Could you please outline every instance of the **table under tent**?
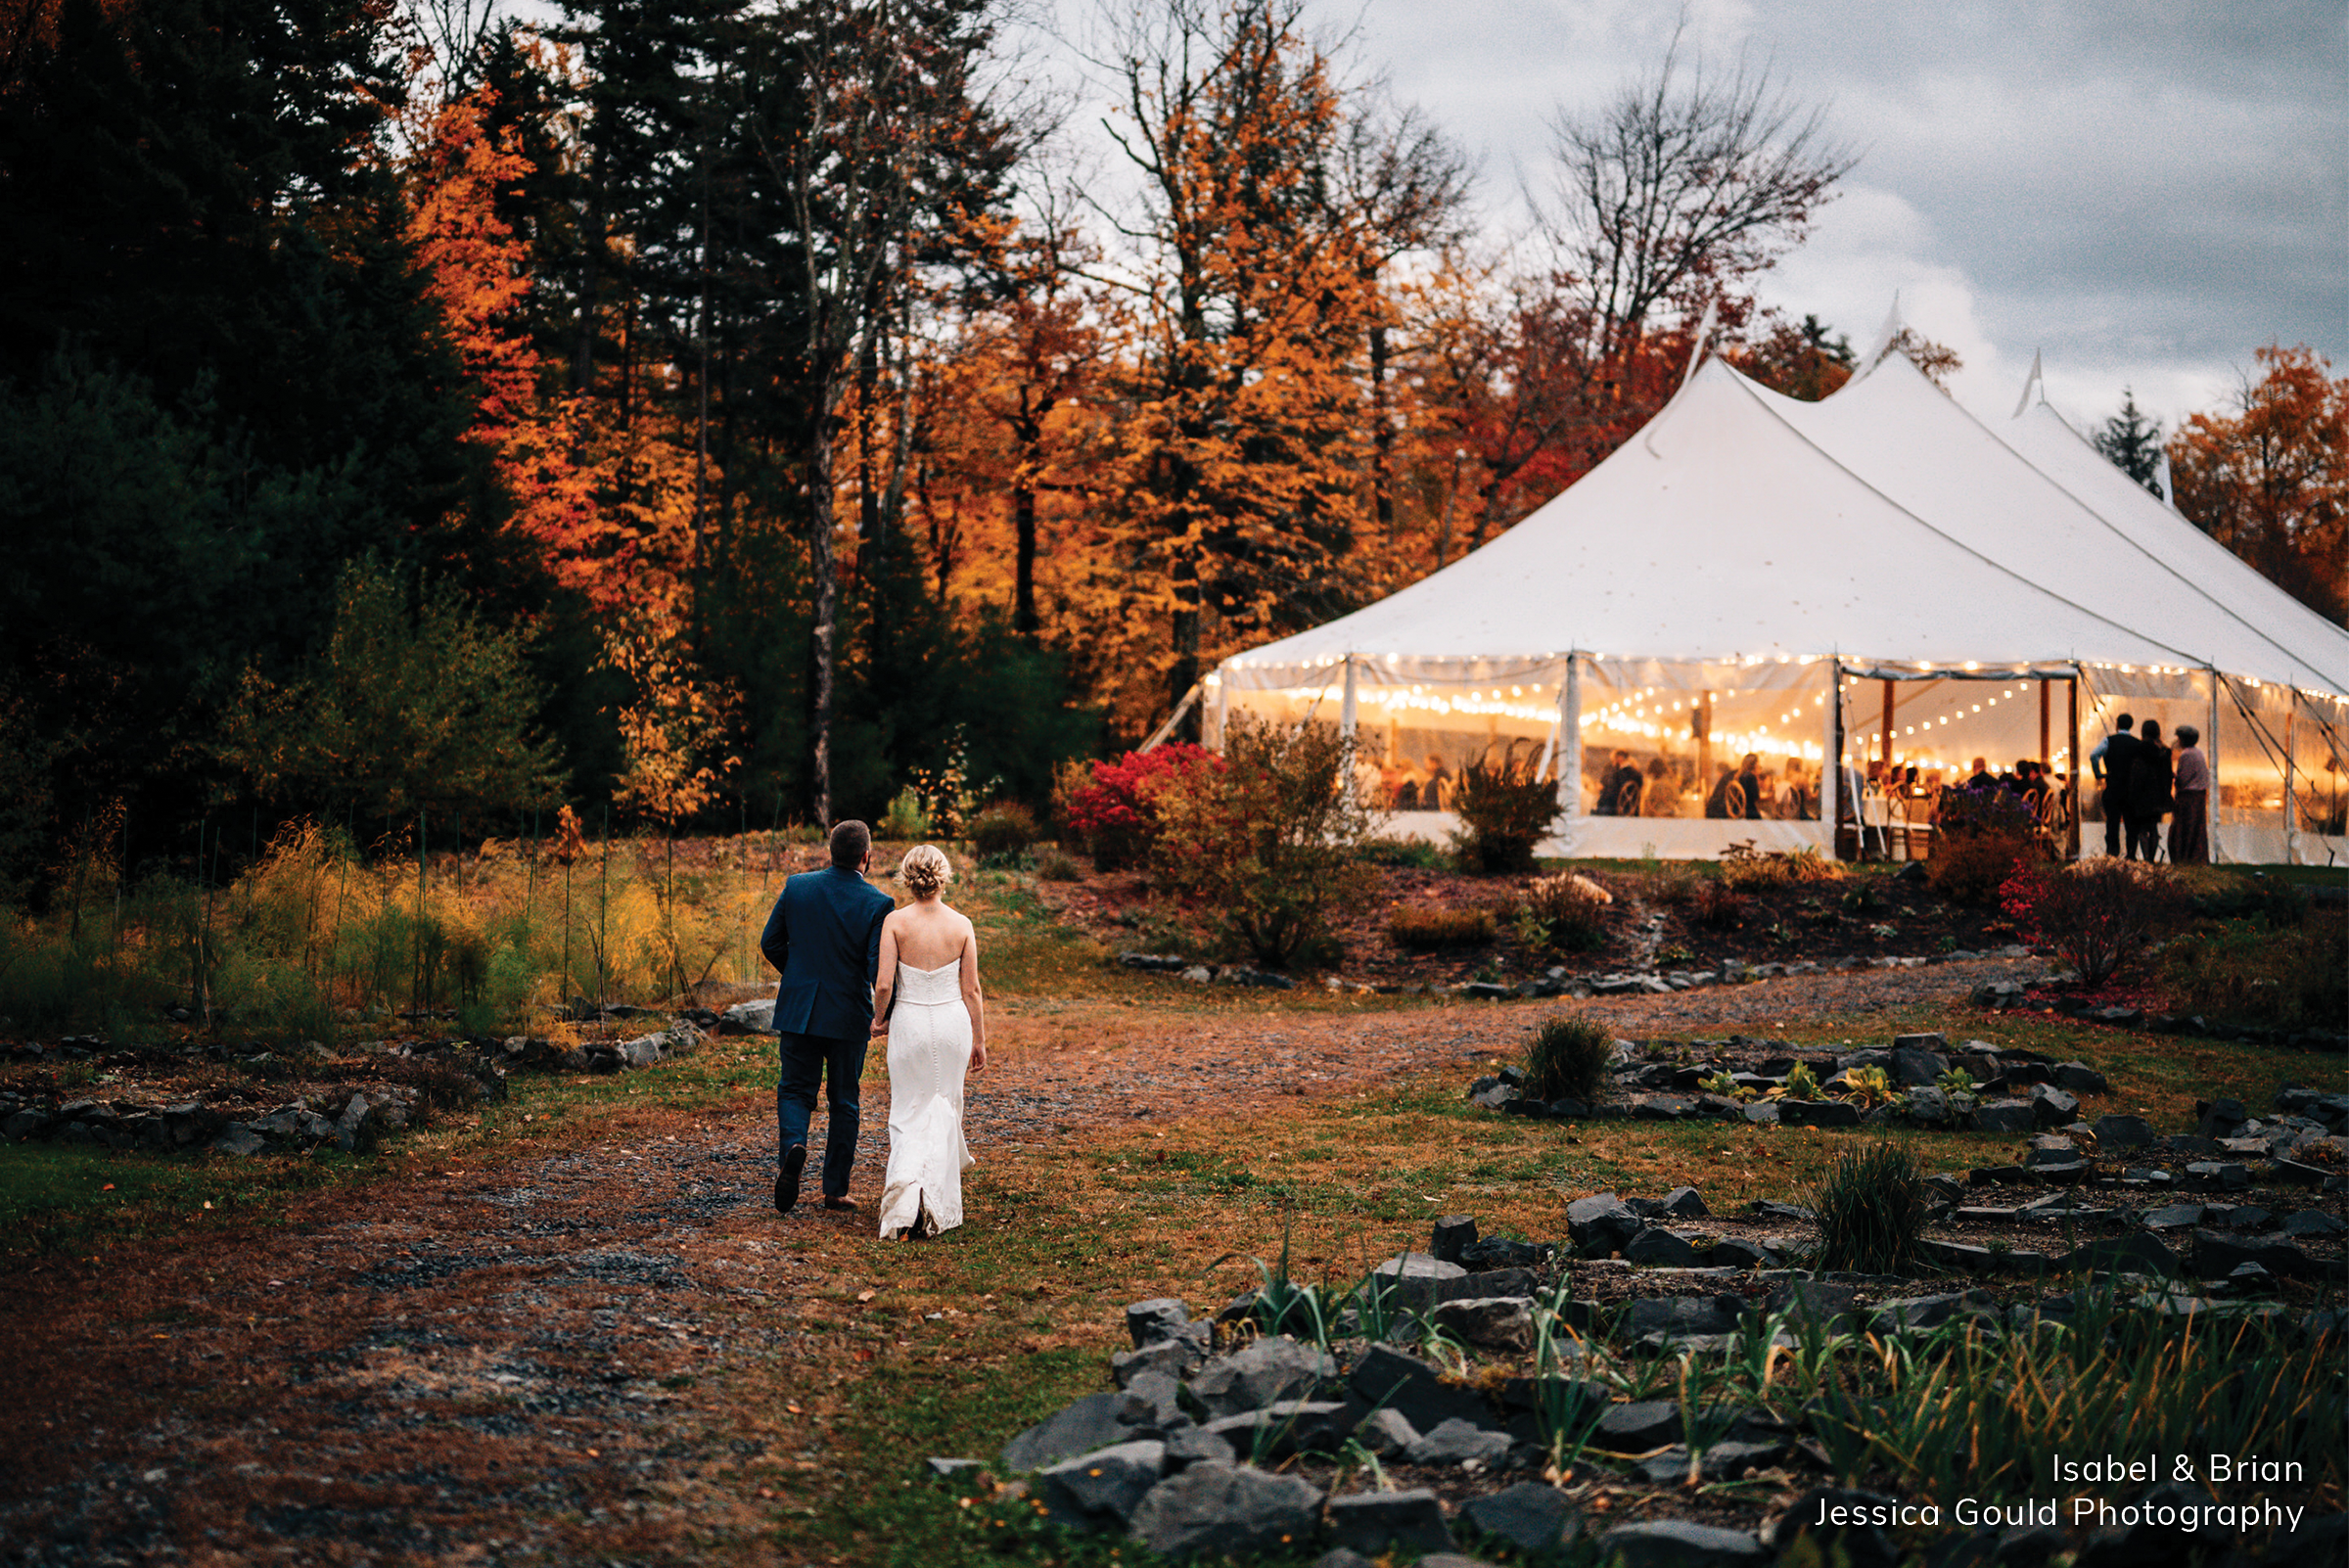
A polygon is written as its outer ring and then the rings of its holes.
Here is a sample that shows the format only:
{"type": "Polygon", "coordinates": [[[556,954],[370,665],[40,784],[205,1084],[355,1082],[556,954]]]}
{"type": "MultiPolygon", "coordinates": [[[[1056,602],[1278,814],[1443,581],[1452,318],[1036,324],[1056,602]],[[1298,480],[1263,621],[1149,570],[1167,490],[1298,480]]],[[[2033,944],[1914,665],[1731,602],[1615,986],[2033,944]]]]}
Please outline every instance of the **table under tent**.
{"type": "Polygon", "coordinates": [[[1790,400],[1709,359],[1639,435],[1502,536],[1447,569],[1352,615],[1223,661],[1202,683],[1205,739],[1216,746],[1232,715],[1332,720],[1357,736],[1365,780],[1377,768],[1397,835],[1440,840],[1458,826],[1443,795],[1465,761],[1514,741],[1557,781],[1563,815],[1544,854],[1713,858],[1733,843],[1834,853],[1860,842],[1849,784],[1825,759],[1917,770],[1918,786],[1961,780],[1979,756],[1996,771],[2028,758],[2050,769],[2075,853],[2103,852],[2089,754],[2120,714],[2197,728],[2216,779],[2209,820],[2213,858],[2236,862],[2349,863],[2349,633],[2305,608],[2118,471],[2041,401],[1995,428],[1973,418],[1896,352],[1820,402],[1790,400]],[[1747,758],[1772,776],[1773,813],[1757,820],[1707,817],[1705,798],[1747,758]],[[1635,806],[1601,785],[1636,771],[1635,806]]]}

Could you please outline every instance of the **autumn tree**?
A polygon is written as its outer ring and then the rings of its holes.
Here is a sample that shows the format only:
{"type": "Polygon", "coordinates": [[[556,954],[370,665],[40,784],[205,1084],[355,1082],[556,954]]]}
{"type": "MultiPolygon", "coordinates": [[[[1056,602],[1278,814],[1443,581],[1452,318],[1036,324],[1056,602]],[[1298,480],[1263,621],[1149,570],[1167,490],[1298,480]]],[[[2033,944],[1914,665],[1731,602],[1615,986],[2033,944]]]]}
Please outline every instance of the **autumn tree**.
{"type": "Polygon", "coordinates": [[[1849,341],[1809,313],[1797,324],[1773,312],[1766,312],[1755,330],[1749,330],[1743,342],[1723,346],[1724,357],[1745,374],[1773,391],[1800,400],[1818,401],[1846,384],[1857,366],[1857,356],[1849,341]]]}
{"type": "Polygon", "coordinates": [[[2332,378],[2330,362],[2302,345],[2286,348],[2277,343],[2258,349],[2259,379],[2242,378],[2229,413],[2192,415],[2183,422],[2167,444],[2178,507],[2188,518],[2311,608],[2338,623],[2349,623],[2349,378],[2332,378]]]}
{"type": "Polygon", "coordinates": [[[1113,132],[1146,184],[1143,208],[1123,225],[1135,247],[1132,292],[1139,329],[1119,439],[1135,625],[1163,625],[1165,641],[1153,650],[1132,639],[1119,652],[1128,667],[1165,671],[1164,697],[1132,693],[1146,709],[1180,700],[1222,647],[1313,621],[1347,606],[1346,558],[1361,506],[1358,476],[1367,447],[1357,368],[1375,314],[1364,216],[1344,202],[1334,180],[1347,121],[1330,58],[1304,33],[1296,0],[1251,0],[1232,6],[1177,0],[1120,35],[1115,62],[1122,112],[1113,132]]]}

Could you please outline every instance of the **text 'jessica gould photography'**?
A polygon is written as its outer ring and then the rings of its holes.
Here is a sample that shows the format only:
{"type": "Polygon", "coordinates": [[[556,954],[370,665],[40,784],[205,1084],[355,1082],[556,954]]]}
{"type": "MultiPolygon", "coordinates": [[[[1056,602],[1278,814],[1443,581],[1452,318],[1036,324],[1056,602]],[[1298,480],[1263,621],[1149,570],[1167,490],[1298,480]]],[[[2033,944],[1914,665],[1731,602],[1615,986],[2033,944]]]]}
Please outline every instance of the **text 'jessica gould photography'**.
{"type": "MultiPolygon", "coordinates": [[[[2072,1526],[2107,1527],[2148,1525],[2192,1532],[2204,1529],[2300,1528],[2306,1507],[2258,1498],[2237,1501],[2164,1499],[2119,1503],[2092,1495],[1990,1499],[1961,1497],[1951,1505],[1946,1521],[1963,1527],[2072,1526]]],[[[2051,1479],[2058,1485],[2128,1483],[2287,1484],[2306,1480],[2301,1463],[2224,1454],[2068,1457],[2057,1453],[2050,1461],[2051,1479]]],[[[1939,1526],[1945,1521],[1938,1503],[1834,1503],[1821,1499],[1816,1525],[1939,1526]]]]}

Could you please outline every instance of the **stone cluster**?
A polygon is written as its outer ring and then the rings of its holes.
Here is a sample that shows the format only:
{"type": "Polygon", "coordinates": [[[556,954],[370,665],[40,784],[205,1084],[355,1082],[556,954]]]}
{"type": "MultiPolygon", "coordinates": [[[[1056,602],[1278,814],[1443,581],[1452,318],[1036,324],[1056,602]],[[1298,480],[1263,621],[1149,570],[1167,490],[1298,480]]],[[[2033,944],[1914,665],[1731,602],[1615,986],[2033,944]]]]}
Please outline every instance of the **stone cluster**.
{"type": "Polygon", "coordinates": [[[348,1152],[370,1150],[383,1132],[405,1129],[418,1113],[421,1091],[407,1084],[373,1084],[357,1089],[342,1089],[296,1098],[261,1113],[236,1112],[192,1100],[155,1106],[128,1099],[45,1101],[0,1090],[0,1136],[11,1142],[41,1140],[62,1144],[160,1152],[205,1147],[220,1153],[242,1155],[333,1148],[348,1152]]]}
{"type": "MultiPolygon", "coordinates": [[[[1635,1298],[1613,1311],[1558,1291],[1552,1247],[1479,1241],[1473,1216],[1438,1220],[1428,1251],[1391,1258],[1366,1281],[1396,1314],[1385,1341],[1366,1334],[1358,1291],[1327,1344],[1232,1332],[1271,1303],[1252,1292],[1204,1322],[1172,1297],[1132,1303],[1124,1314],[1131,1348],[1111,1358],[1114,1390],[1085,1396],[1013,1437],[1001,1453],[996,1501],[1016,1501],[1074,1531],[1120,1535],[1174,1559],[1325,1548],[1315,1568],[1361,1568],[1390,1552],[1460,1568],[1479,1560],[1452,1554],[1462,1544],[1532,1559],[1572,1546],[1636,1568],[1761,1568],[1790,1548],[1828,1503],[1868,1505],[1890,1500],[1817,1485],[1758,1532],[1661,1519],[1615,1525],[1584,1513],[1543,1474],[1552,1431],[1587,1433],[1573,1481],[1593,1467],[1661,1488],[1819,1470],[1823,1460],[1800,1425],[1761,1407],[1709,1406],[1699,1434],[1676,1399],[1625,1399],[1581,1369],[1579,1345],[1553,1346],[1549,1362],[1535,1358],[1540,1317],[1655,1355],[1719,1354],[1768,1320],[1789,1348],[1809,1326],[1893,1338],[1963,1327],[2027,1330],[2071,1319],[2105,1283],[2004,1306],[1982,1289],[1927,1290],[1904,1277],[1701,1267],[1659,1256],[1657,1273],[1682,1293],[1635,1298]],[[1374,1455],[1379,1489],[1329,1493],[1297,1458],[1374,1455]],[[1400,1341],[1429,1328],[1494,1363],[1467,1377],[1443,1371],[1400,1341]],[[1507,1376],[1530,1363],[1564,1369],[1507,1376]]],[[[2125,1306],[2177,1316],[2204,1311],[2278,1317],[2284,1309],[2225,1287],[2189,1297],[2177,1288],[2178,1256],[2143,1233],[2090,1243],[2070,1265],[2131,1283],[2125,1306]]],[[[1586,1198],[1568,1211],[1576,1249],[1635,1253],[1643,1238],[1708,1215],[1700,1193],[1684,1187],[1657,1199],[1586,1198]]],[[[1891,1568],[1890,1541],[1868,1528],[1813,1543],[1871,1568],[1891,1568]]],[[[2349,1314],[2322,1310],[2277,1325],[2317,1345],[2338,1344],[2349,1314]]],[[[988,1468],[976,1460],[935,1458],[932,1471],[950,1480],[988,1468]]],[[[2202,1253],[2227,1238],[2195,1232],[2194,1272],[2228,1262],[2202,1253]]],[[[1799,1208],[1758,1204],[1777,1219],[1808,1220],[1799,1208]]]]}

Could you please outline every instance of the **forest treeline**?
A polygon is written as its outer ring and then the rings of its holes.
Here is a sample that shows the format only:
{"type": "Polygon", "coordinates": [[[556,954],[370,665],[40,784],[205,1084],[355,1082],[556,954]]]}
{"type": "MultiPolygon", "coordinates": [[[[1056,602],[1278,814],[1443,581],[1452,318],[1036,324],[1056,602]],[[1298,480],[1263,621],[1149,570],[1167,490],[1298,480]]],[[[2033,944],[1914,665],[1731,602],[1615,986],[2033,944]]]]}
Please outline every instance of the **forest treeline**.
{"type": "MultiPolygon", "coordinates": [[[[1058,761],[1139,739],[1219,657],[1385,595],[1487,541],[1600,460],[1672,393],[1704,321],[1718,349],[1771,387],[1817,398],[1852,373],[1844,337],[1770,309],[1755,291],[1853,164],[1821,121],[1758,76],[1669,59],[1607,104],[1555,120],[1553,158],[1530,178],[1536,232],[1499,251],[1484,235],[1467,161],[1440,130],[1352,72],[1292,0],[1155,0],[1103,10],[1091,48],[1124,167],[1074,174],[1054,105],[1005,57],[1000,0],[577,0],[529,25],[479,0],[0,0],[0,510],[9,537],[0,623],[0,879],[20,892],[98,836],[129,864],[192,859],[207,828],[318,814],[368,842],[428,816],[479,837],[565,802],[622,824],[740,828],[878,812],[900,788],[1043,801],[1058,761]]],[[[2340,593],[2337,503],[2329,549],[2234,457],[2192,466],[2179,453],[2181,484],[2247,556],[2340,593]]],[[[2343,387],[2301,350],[2276,352],[2330,400],[2335,458],[2343,387]]],[[[2131,406],[2108,450],[2158,441],[2131,406]]],[[[1910,342],[1930,372],[1956,357],[1910,342]]]]}

